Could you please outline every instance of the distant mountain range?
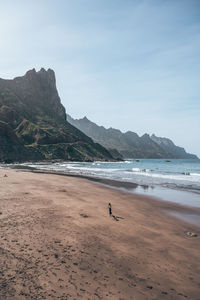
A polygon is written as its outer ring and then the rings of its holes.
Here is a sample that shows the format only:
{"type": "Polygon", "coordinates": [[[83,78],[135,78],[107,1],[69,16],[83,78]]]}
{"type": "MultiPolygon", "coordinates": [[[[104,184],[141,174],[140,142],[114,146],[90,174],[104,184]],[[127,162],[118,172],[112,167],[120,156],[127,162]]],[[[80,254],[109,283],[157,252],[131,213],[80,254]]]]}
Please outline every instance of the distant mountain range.
{"type": "Polygon", "coordinates": [[[57,91],[54,71],[50,69],[46,70],[42,68],[38,73],[35,69],[28,71],[24,76],[15,78],[11,80],[0,79],[0,162],[10,162],[34,160],[49,160],[56,159],[80,161],[103,160],[113,160],[112,156],[102,145],[93,142],[90,138],[66,121],[66,114],[64,106],[62,105],[57,91]]]}
{"type": "Polygon", "coordinates": [[[67,115],[68,122],[74,126],[93,139],[93,141],[99,143],[110,151],[114,157],[133,158],[162,158],[195,159],[199,159],[196,155],[187,153],[183,148],[175,145],[170,139],[158,137],[154,135],[145,134],[139,138],[138,134],[130,131],[123,133],[120,130],[112,128],[107,129],[103,126],[99,126],[85,117],[81,119],[74,119],[69,115],[67,115]]]}

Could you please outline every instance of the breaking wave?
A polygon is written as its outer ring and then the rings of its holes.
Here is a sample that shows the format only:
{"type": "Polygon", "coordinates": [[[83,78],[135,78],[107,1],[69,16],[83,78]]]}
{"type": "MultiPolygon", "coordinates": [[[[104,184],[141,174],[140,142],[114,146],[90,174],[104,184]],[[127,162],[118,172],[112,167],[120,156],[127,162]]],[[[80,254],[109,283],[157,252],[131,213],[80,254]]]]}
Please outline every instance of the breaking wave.
{"type": "Polygon", "coordinates": [[[122,162],[103,162],[99,161],[91,162],[65,162],[67,161],[52,163],[43,162],[41,163],[27,163],[22,165],[24,165],[44,170],[59,171],[69,173],[78,174],[95,177],[113,179],[115,180],[131,182],[144,185],[159,185],[182,189],[195,190],[199,192],[200,188],[200,160],[179,160],[175,159],[170,161],[170,164],[164,160],[154,159],[148,159],[132,160],[130,159],[122,162]]]}

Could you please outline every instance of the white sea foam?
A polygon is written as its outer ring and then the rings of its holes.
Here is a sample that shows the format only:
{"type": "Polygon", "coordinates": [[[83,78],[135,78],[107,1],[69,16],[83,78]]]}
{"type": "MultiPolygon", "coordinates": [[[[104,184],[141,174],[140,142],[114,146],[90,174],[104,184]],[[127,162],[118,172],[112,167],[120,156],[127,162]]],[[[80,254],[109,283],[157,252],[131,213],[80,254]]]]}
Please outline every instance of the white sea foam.
{"type": "Polygon", "coordinates": [[[110,169],[102,168],[95,168],[79,167],[70,166],[70,167],[68,166],[69,169],[71,169],[79,171],[79,170],[84,172],[85,171],[96,172],[109,173],[118,171],[121,169],[109,168],[110,169]]]}
{"type": "Polygon", "coordinates": [[[144,171],[139,169],[138,171],[136,170],[134,170],[135,174],[137,174],[139,176],[145,176],[155,178],[174,180],[183,181],[195,182],[199,182],[200,184],[200,174],[194,175],[191,174],[190,176],[182,174],[183,175],[175,174],[165,174],[157,173],[145,172],[141,172],[144,171]]]}
{"type": "Polygon", "coordinates": [[[141,171],[140,168],[132,168],[132,171],[135,172],[140,172],[141,171]]]}
{"type": "Polygon", "coordinates": [[[50,163],[46,162],[38,163],[27,163],[22,165],[24,165],[41,169],[68,172],[75,174],[79,174],[103,178],[108,178],[117,180],[133,182],[141,184],[154,185],[171,185],[191,188],[191,186],[197,189],[200,189],[200,161],[178,160],[171,160],[171,164],[166,164],[164,160],[154,160],[148,159],[144,160],[140,159],[137,163],[135,160],[129,160],[121,162],[103,162],[99,161],[91,162],[62,162],[50,163]]]}
{"type": "Polygon", "coordinates": [[[141,172],[145,173],[148,172],[146,173],[151,172],[153,171],[151,169],[147,169],[143,168],[145,169],[136,168],[132,168],[131,171],[134,172],[139,172],[143,173],[141,172]]]}
{"type": "Polygon", "coordinates": [[[195,176],[200,177],[200,174],[198,173],[190,173],[191,176],[195,176]]]}

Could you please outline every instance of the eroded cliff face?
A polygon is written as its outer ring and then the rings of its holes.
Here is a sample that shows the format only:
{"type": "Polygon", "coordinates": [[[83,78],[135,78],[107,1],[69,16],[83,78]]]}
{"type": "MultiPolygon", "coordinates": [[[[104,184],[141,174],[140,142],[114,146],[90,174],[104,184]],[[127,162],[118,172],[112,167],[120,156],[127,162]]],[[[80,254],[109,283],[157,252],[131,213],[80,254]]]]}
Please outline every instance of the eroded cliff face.
{"type": "Polygon", "coordinates": [[[38,160],[52,159],[79,160],[81,161],[99,159],[105,160],[112,159],[111,154],[101,146],[94,143],[91,139],[67,122],[65,109],[61,102],[56,86],[56,80],[54,71],[50,69],[46,70],[42,68],[38,73],[35,69],[28,71],[23,77],[17,77],[12,80],[8,80],[0,79],[0,119],[1,123],[0,130],[0,161],[15,161],[38,160]]]}
{"type": "Polygon", "coordinates": [[[65,109],[61,103],[56,87],[56,83],[54,71],[49,69],[46,71],[42,68],[38,73],[35,69],[28,71],[23,77],[17,77],[12,80],[6,80],[0,79],[0,101],[1,107],[0,114],[0,118],[8,122],[13,126],[19,125],[20,122],[25,118],[33,122],[49,120],[60,121],[62,122],[66,120],[66,116],[65,109]]]}

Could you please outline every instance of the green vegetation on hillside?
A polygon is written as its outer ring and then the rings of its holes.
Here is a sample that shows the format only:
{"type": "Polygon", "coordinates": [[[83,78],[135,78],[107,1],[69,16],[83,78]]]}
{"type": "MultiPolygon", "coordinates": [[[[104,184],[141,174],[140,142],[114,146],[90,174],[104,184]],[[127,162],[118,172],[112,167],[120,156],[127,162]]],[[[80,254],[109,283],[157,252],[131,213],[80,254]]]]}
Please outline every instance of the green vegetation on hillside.
{"type": "Polygon", "coordinates": [[[48,160],[57,159],[79,161],[104,160],[113,160],[112,155],[103,146],[93,142],[90,138],[66,121],[66,116],[65,109],[61,103],[56,87],[55,75],[51,69],[47,70],[41,69],[38,73],[34,69],[27,72],[25,76],[16,78],[12,80],[6,80],[0,79],[0,161],[8,162],[34,160],[48,160]]]}

